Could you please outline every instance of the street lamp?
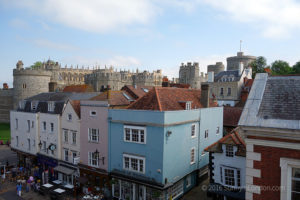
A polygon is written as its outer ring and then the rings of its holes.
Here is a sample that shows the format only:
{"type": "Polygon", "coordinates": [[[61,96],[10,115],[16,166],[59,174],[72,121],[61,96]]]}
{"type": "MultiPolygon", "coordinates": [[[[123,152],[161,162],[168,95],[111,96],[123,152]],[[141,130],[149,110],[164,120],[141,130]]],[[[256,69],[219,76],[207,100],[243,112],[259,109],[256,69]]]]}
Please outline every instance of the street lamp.
{"type": "Polygon", "coordinates": [[[38,145],[41,150],[42,146],[41,140],[38,145]]]}
{"type": "Polygon", "coordinates": [[[97,150],[93,153],[95,153],[98,160],[102,160],[103,165],[104,165],[104,161],[105,157],[100,158],[99,154],[100,154],[98,150],[96,149],[97,150]]]}

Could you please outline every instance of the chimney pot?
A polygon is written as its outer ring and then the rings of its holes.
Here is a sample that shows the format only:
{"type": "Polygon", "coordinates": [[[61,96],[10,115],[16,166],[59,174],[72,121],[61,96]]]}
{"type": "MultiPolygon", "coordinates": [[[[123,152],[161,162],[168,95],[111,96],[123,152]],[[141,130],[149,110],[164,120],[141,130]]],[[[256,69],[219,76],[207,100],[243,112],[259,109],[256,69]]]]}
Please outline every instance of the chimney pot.
{"type": "Polygon", "coordinates": [[[205,83],[202,83],[201,86],[201,100],[200,100],[202,105],[203,105],[204,108],[208,108],[209,106],[209,84],[205,83]]]}

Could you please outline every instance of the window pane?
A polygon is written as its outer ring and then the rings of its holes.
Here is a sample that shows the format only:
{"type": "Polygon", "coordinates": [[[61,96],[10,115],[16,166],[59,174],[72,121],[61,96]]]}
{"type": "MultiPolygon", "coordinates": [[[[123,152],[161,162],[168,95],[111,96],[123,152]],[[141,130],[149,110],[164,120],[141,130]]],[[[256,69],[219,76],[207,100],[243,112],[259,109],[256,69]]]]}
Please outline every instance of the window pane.
{"type": "Polygon", "coordinates": [[[138,171],[138,160],[134,158],[131,158],[131,166],[133,170],[138,171]]]}
{"type": "Polygon", "coordinates": [[[130,141],[130,129],[129,128],[125,128],[125,139],[126,141],[130,141]]]}
{"type": "Polygon", "coordinates": [[[138,142],[138,130],[136,129],[132,129],[132,141],[138,142]]]}
{"type": "Polygon", "coordinates": [[[140,142],[144,143],[144,130],[140,130],[140,142]]]}
{"type": "Polygon", "coordinates": [[[228,169],[223,170],[225,171],[225,183],[226,185],[235,186],[234,171],[235,170],[228,169]]]}
{"type": "Polygon", "coordinates": [[[139,160],[140,167],[139,165],[140,168],[140,172],[143,172],[144,164],[143,165],[143,160],[139,160]]]}

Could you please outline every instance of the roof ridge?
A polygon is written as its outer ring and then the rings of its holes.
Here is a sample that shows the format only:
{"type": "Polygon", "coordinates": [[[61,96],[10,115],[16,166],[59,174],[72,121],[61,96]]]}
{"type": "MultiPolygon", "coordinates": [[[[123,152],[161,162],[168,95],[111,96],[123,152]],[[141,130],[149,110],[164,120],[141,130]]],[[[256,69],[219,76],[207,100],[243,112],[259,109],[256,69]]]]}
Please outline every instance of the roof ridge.
{"type": "Polygon", "coordinates": [[[156,87],[154,87],[155,92],[157,101],[158,101],[159,111],[162,111],[161,105],[158,93],[156,87]]]}

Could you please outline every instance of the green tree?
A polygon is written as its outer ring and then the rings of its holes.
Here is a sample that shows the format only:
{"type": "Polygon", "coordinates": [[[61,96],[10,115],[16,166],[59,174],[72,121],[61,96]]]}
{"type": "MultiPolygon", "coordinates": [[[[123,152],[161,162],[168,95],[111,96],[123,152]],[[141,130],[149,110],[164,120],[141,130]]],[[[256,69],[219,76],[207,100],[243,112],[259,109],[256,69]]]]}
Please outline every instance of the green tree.
{"type": "Polygon", "coordinates": [[[264,70],[267,65],[267,61],[265,57],[261,56],[257,57],[255,61],[253,61],[248,65],[252,67],[252,77],[254,80],[256,73],[264,73],[264,70]]]}
{"type": "Polygon", "coordinates": [[[275,75],[284,75],[291,74],[293,72],[292,69],[286,61],[279,60],[275,60],[277,61],[274,61],[271,65],[272,74],[275,75]]]}
{"type": "Polygon", "coordinates": [[[296,74],[300,74],[300,61],[298,61],[293,67],[293,73],[296,74]]]}
{"type": "Polygon", "coordinates": [[[40,61],[35,62],[33,65],[29,66],[33,69],[37,69],[41,67],[42,66],[42,62],[40,61]]]}

